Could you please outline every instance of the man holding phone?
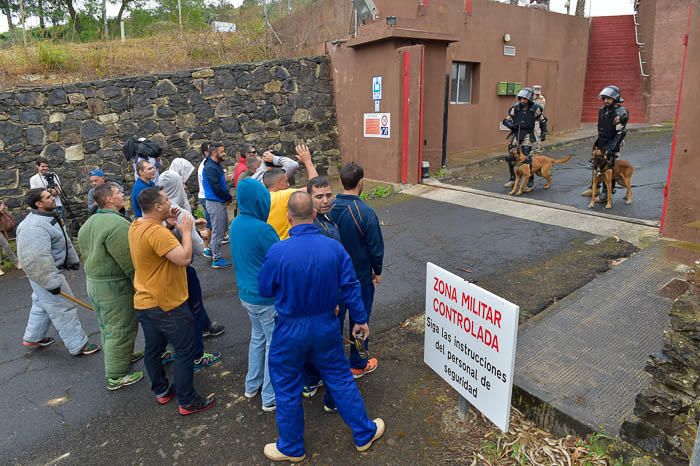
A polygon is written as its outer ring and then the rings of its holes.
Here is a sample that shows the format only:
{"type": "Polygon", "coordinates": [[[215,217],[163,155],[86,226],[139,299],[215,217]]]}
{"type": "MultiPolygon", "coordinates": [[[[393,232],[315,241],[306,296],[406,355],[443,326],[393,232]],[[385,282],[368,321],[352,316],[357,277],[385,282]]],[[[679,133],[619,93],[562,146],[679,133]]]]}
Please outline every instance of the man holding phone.
{"type": "Polygon", "coordinates": [[[288,219],[291,225],[290,238],[272,245],[260,270],[258,281],[260,297],[274,297],[278,314],[269,351],[269,371],[276,398],[279,438],[276,443],[267,444],[264,449],[265,456],[274,461],[300,461],[305,458],[304,441],[304,416],[302,402],[303,379],[302,374],[305,364],[311,362],[318,370],[326,386],[332,393],[340,415],[352,431],[354,443],[358,451],[366,451],[385,432],[383,419],[370,420],[344,353],[342,336],[338,330],[338,323],[334,312],[339,298],[345,303],[355,324],[352,330],[355,338],[365,339],[370,334],[360,287],[350,257],[339,242],[323,235],[314,224],[314,212],[311,196],[305,192],[296,192],[290,196],[288,207],[288,219]]]}

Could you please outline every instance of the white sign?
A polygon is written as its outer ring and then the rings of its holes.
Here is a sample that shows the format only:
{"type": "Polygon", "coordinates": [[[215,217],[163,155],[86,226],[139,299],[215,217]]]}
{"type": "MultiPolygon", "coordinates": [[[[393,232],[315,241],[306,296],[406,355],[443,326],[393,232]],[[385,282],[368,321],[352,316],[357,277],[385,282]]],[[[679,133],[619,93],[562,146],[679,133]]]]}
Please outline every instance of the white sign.
{"type": "Polygon", "coordinates": [[[227,22],[216,21],[212,21],[212,26],[213,32],[236,32],[236,24],[227,22]]]}
{"type": "Polygon", "coordinates": [[[365,113],[364,116],[363,129],[364,137],[371,138],[390,138],[390,127],[391,123],[390,118],[390,113],[365,113]]]}
{"type": "Polygon", "coordinates": [[[374,100],[374,109],[375,113],[381,112],[380,111],[380,105],[381,101],[379,100],[374,100]]]}
{"type": "Polygon", "coordinates": [[[382,100],[382,77],[380,76],[375,76],[372,80],[372,99],[376,101],[378,100],[382,100]]]}
{"type": "Polygon", "coordinates": [[[519,311],[519,307],[431,263],[427,263],[426,288],[426,316],[424,361],[473,406],[482,413],[504,432],[508,430],[509,423],[519,311]]]}

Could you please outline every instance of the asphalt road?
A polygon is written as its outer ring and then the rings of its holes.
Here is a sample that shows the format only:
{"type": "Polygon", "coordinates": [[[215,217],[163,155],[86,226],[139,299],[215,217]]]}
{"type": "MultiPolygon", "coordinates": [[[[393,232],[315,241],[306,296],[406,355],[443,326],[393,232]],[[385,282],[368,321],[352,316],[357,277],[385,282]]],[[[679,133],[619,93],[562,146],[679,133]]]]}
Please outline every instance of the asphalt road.
{"type": "MultiPolygon", "coordinates": [[[[173,452],[159,450],[160,443],[169,439],[168,430],[195,428],[198,420],[178,416],[174,408],[155,405],[146,380],[132,387],[114,392],[106,391],[101,355],[72,358],[60,342],[44,350],[28,351],[20,344],[30,305],[29,285],[20,272],[14,270],[0,280],[0,294],[4,301],[0,318],[0,449],[4,462],[42,464],[70,452],[58,464],[92,463],[170,463],[164,455],[173,452]],[[100,458],[91,458],[87,446],[102,447],[100,458]]],[[[386,245],[385,280],[377,292],[371,326],[374,332],[382,332],[395,326],[424,308],[425,262],[430,261],[450,270],[468,269],[472,280],[506,274],[517,264],[537,264],[542,258],[542,251],[552,254],[568,250],[572,244],[593,238],[589,234],[423,199],[399,195],[373,203],[384,227],[386,245]]],[[[221,337],[206,341],[207,350],[223,351],[224,359],[220,366],[204,371],[196,377],[196,384],[202,393],[216,392],[229,406],[240,397],[246,364],[249,320],[236,298],[235,281],[231,270],[212,270],[199,258],[197,262],[208,312],[212,318],[226,325],[227,331],[221,337]]],[[[244,458],[250,455],[259,459],[263,442],[271,439],[275,432],[274,419],[249,407],[237,414],[225,410],[222,402],[212,413],[224,413],[242,425],[220,448],[204,447],[197,454],[201,461],[220,465],[227,458],[244,458]],[[260,431],[271,437],[260,438],[260,431]]],[[[99,341],[96,319],[89,311],[81,310],[81,320],[92,341],[99,341]]],[[[82,299],[86,299],[84,277],[79,270],[68,275],[69,281],[82,299]]],[[[143,347],[140,335],[136,347],[143,347]]]]}
{"type": "MultiPolygon", "coordinates": [[[[618,186],[613,201],[613,208],[609,210],[604,209],[602,204],[597,204],[595,210],[622,216],[650,220],[660,220],[663,203],[662,191],[668,172],[672,133],[668,131],[649,133],[630,133],[626,138],[624,147],[620,158],[630,161],[635,169],[632,179],[633,202],[630,206],[624,203],[625,189],[618,186]]],[[[522,195],[523,197],[587,209],[591,197],[583,197],[579,194],[590,185],[591,171],[589,163],[591,148],[591,142],[580,142],[566,145],[555,150],[545,150],[544,154],[557,158],[570,154],[574,157],[567,163],[554,166],[552,187],[548,190],[543,189],[544,179],[536,176],[534,191],[522,195]]],[[[508,168],[503,160],[483,162],[477,166],[469,166],[465,171],[449,176],[443,181],[501,194],[505,194],[510,190],[502,186],[508,179],[508,168]]]]}

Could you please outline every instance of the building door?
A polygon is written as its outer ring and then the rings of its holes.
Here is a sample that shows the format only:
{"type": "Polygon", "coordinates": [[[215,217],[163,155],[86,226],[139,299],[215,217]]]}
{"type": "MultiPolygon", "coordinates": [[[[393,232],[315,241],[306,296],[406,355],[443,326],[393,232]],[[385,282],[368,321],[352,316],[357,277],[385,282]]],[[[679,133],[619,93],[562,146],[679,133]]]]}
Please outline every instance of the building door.
{"type": "Polygon", "coordinates": [[[542,87],[542,92],[546,99],[546,106],[545,113],[549,121],[549,132],[555,131],[557,123],[556,117],[557,113],[557,90],[559,63],[554,61],[530,58],[527,64],[527,81],[526,85],[529,87],[539,83],[542,87]]]}

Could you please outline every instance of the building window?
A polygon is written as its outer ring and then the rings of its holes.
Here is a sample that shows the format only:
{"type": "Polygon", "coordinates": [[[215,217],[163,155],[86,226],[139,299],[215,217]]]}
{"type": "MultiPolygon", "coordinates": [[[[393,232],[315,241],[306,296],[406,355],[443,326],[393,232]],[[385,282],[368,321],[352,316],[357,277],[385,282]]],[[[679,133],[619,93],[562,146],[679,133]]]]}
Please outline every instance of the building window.
{"type": "Polygon", "coordinates": [[[472,85],[473,63],[465,62],[452,62],[451,79],[451,103],[472,103],[472,85]]]}

